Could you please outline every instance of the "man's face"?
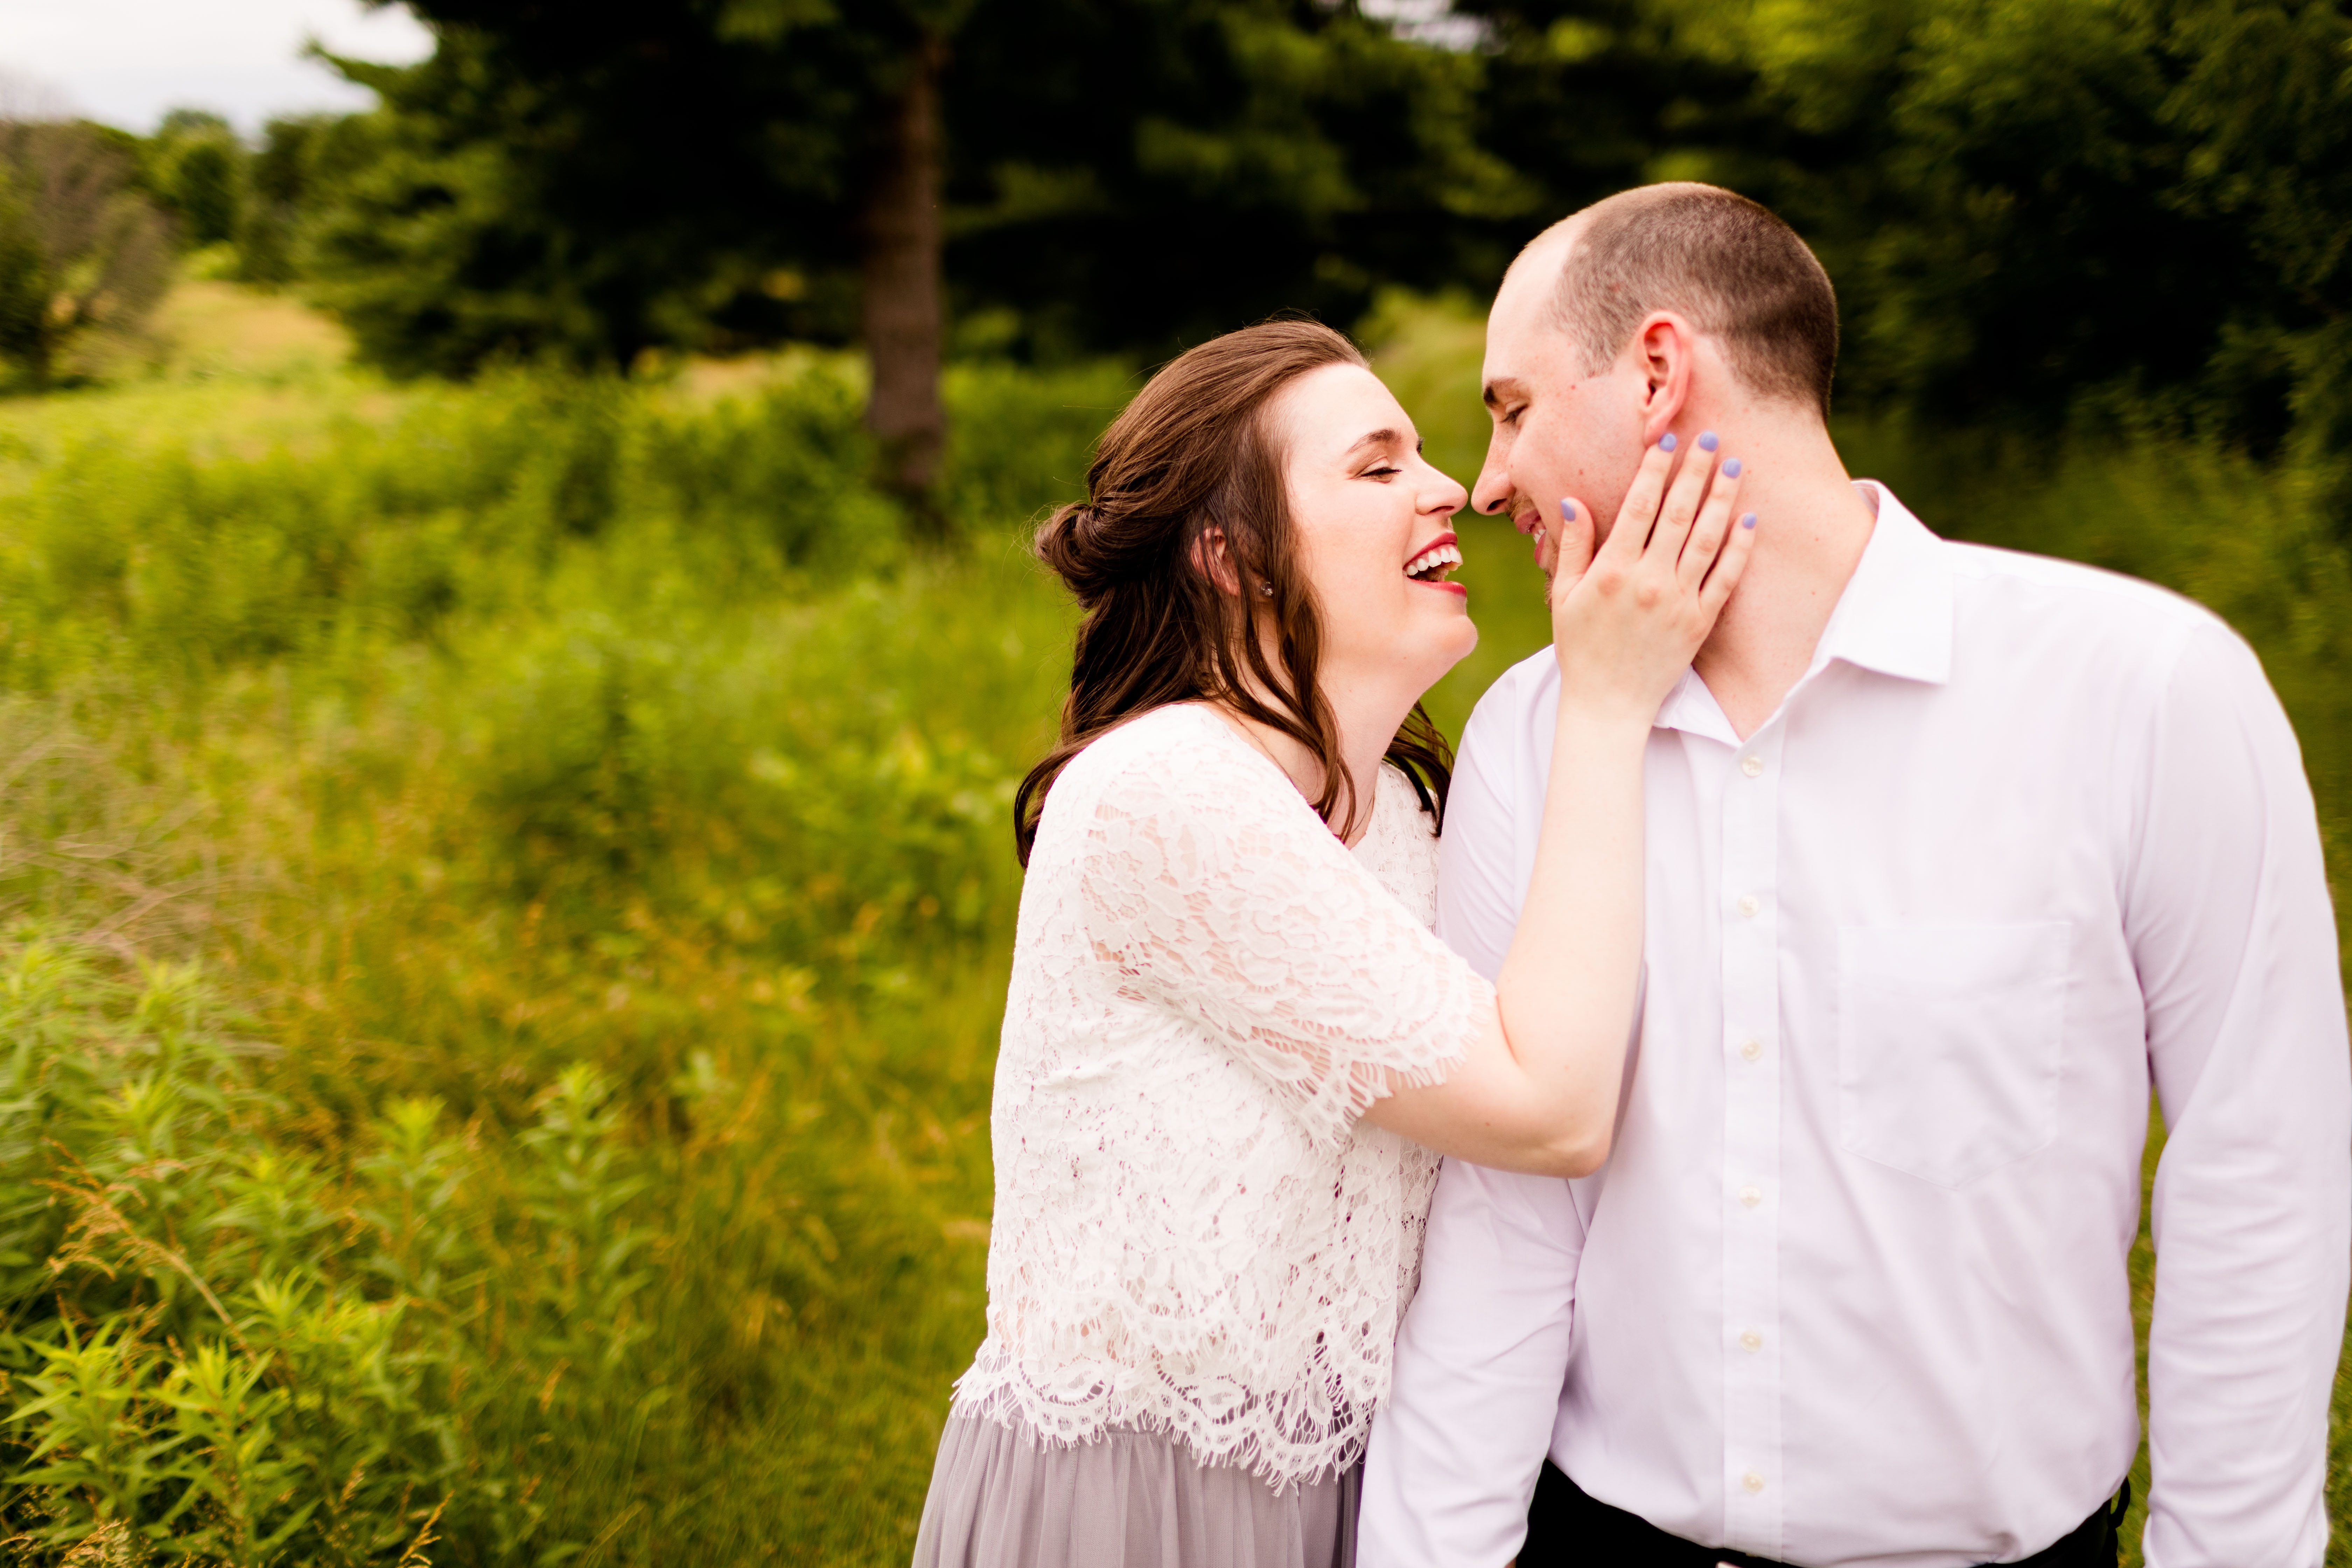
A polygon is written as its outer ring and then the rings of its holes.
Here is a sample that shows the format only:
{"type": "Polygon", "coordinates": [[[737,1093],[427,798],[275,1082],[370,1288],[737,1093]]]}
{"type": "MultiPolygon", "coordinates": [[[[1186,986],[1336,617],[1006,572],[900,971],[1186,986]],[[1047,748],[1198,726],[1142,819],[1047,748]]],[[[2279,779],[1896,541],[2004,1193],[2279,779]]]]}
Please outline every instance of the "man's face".
{"type": "Polygon", "coordinates": [[[1583,352],[1552,321],[1551,299],[1571,231],[1545,241],[1521,258],[1507,275],[1490,312],[1483,380],[1494,432],[1472,499],[1476,511],[1509,514],[1518,531],[1535,540],[1535,560],[1549,578],[1554,567],[1562,499],[1571,497],[1593,510],[1599,537],[1604,539],[1643,456],[1643,423],[1649,387],[1632,349],[1597,375],[1583,374],[1583,352]]]}

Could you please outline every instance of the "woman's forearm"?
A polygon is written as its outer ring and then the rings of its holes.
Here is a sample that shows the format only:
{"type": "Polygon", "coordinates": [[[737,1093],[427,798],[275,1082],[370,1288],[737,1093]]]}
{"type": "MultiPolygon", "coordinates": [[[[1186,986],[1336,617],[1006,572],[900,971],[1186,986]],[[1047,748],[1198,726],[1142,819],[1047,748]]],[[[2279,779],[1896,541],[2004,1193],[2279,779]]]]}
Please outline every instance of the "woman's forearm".
{"type": "Polygon", "coordinates": [[[1596,544],[1591,515],[1571,499],[1560,504],[1562,532],[1552,563],[1553,645],[1563,679],[1536,864],[1497,981],[1497,998],[1456,1068],[1438,1086],[1402,1086],[1365,1112],[1367,1120],[1474,1163],[1541,1173],[1578,1175],[1597,1168],[1609,1151],[1638,991],[1643,922],[1643,758],[1658,706],[1685,672],[1738,579],[1752,547],[1752,529],[1731,525],[1738,468],[1727,462],[1718,479],[1707,443],[1676,471],[1663,437],[1646,456],[1606,538],[1596,544]]]}
{"type": "Polygon", "coordinates": [[[1648,721],[1570,710],[1559,720],[1535,865],[1516,932],[1498,975],[1496,1001],[1487,1007],[1464,1060],[1440,1084],[1399,1085],[1365,1112],[1367,1121],[1451,1154],[1492,1167],[1548,1174],[1578,1176],[1596,1168],[1607,1155],[1639,977],[1643,883],[1643,766],[1648,721]]]}
{"type": "Polygon", "coordinates": [[[1606,1156],[1638,986],[1643,932],[1643,761],[1651,727],[1650,718],[1585,711],[1565,702],[1556,726],[1535,864],[1517,927],[1497,979],[1497,1006],[1506,1045],[1536,1092],[1528,1108],[1536,1123],[1555,1129],[1554,1152],[1588,1170],[1606,1156]]]}

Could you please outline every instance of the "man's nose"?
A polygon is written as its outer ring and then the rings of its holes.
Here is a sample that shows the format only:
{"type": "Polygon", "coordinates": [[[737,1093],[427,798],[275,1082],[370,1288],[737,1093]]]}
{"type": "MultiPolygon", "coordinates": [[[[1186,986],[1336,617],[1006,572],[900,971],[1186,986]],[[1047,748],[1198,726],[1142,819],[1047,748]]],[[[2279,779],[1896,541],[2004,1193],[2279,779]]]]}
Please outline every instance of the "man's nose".
{"type": "Polygon", "coordinates": [[[1506,475],[1489,468],[1482,470],[1471,497],[1472,508],[1480,514],[1491,514],[1507,509],[1511,497],[1512,488],[1506,475]]]}
{"type": "Polygon", "coordinates": [[[1515,488],[1509,479],[1507,458],[1510,447],[1499,425],[1490,435],[1490,439],[1471,494],[1471,508],[1479,514],[1491,514],[1508,510],[1515,488]]]}

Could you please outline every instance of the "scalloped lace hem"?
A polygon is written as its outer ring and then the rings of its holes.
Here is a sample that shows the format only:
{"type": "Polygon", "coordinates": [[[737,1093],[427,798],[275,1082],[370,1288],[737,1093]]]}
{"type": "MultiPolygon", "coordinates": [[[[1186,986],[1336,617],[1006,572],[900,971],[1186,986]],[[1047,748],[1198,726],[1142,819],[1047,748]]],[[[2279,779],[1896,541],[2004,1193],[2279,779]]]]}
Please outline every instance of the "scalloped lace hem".
{"type": "Polygon", "coordinates": [[[1219,1422],[1195,1405],[1171,1400],[1113,1413],[1108,1394],[1088,1401],[1084,1409],[1035,1397],[1014,1376],[1000,1373],[982,1378],[977,1365],[958,1381],[950,1412],[953,1417],[983,1421],[1018,1432],[1045,1448],[1071,1449],[1121,1431],[1149,1433],[1181,1443],[1202,1466],[1239,1468],[1272,1487],[1278,1495],[1292,1488],[1336,1477],[1363,1458],[1371,1413],[1346,1412],[1340,1427],[1324,1438],[1304,1443],[1281,1437],[1275,1421],[1240,1418],[1219,1422]]]}

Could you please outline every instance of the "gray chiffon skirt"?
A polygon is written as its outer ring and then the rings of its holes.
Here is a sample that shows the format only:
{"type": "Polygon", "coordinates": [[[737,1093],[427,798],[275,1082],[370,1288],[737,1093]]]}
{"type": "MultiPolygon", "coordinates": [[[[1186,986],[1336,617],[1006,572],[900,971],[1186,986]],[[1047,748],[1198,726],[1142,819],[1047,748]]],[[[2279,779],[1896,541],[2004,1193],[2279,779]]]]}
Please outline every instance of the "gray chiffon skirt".
{"type": "Polygon", "coordinates": [[[1030,1430],[956,1414],[945,1425],[915,1548],[913,1568],[1353,1568],[1360,1467],[1281,1492],[1244,1468],[1202,1465],[1181,1441],[1162,1434],[1122,1429],[1075,1447],[1043,1443],[1030,1430]]]}

